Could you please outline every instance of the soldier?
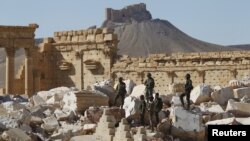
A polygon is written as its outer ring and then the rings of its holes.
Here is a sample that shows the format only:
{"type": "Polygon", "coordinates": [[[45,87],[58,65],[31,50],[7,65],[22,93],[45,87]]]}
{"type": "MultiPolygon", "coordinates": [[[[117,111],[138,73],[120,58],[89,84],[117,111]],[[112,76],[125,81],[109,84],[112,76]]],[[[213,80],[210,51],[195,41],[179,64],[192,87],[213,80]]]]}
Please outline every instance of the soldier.
{"type": "Polygon", "coordinates": [[[144,83],[144,85],[147,87],[145,89],[146,93],[145,94],[147,102],[148,102],[149,98],[152,97],[153,97],[153,91],[155,84],[153,77],[152,79],[151,73],[148,73],[147,75],[147,79],[144,83]]]}
{"type": "Polygon", "coordinates": [[[155,114],[154,112],[155,116],[157,125],[156,123],[157,126],[159,122],[159,113],[161,110],[163,106],[163,103],[161,98],[159,97],[159,93],[157,93],[155,94],[154,105],[154,110],[155,114]]]}
{"type": "Polygon", "coordinates": [[[155,104],[153,100],[153,97],[150,97],[149,100],[148,105],[149,119],[151,131],[152,133],[154,130],[154,122],[153,124],[154,110],[155,104]]]}
{"type": "Polygon", "coordinates": [[[187,104],[187,110],[189,110],[190,106],[190,95],[192,88],[193,90],[192,80],[189,78],[191,77],[190,74],[186,74],[186,76],[184,77],[186,77],[185,92],[184,93],[180,95],[180,99],[183,107],[185,108],[184,104],[183,97],[186,96],[187,104]]]}
{"type": "Polygon", "coordinates": [[[121,109],[123,107],[125,96],[127,92],[126,89],[126,85],[123,81],[123,78],[121,77],[119,77],[119,82],[116,88],[117,96],[116,94],[114,105],[116,105],[116,102],[119,97],[121,97],[121,101],[122,105],[121,103],[121,109]]]}
{"type": "Polygon", "coordinates": [[[139,110],[140,112],[140,122],[141,126],[144,126],[144,119],[146,108],[146,104],[145,100],[144,95],[141,95],[140,98],[139,110]]]}

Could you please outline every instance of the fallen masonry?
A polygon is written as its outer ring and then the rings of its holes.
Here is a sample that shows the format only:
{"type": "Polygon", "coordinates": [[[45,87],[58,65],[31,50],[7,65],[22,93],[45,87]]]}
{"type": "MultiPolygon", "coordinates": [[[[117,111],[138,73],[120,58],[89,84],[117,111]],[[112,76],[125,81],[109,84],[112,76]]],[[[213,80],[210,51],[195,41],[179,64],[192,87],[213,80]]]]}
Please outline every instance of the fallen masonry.
{"type": "Polygon", "coordinates": [[[216,87],[212,89],[209,85],[201,84],[194,89],[191,107],[189,111],[184,109],[180,104],[179,93],[168,95],[160,94],[164,101],[164,105],[162,110],[159,115],[161,121],[154,132],[148,131],[149,125],[148,114],[146,111],[145,119],[146,127],[140,126],[139,111],[139,95],[144,91],[142,85],[133,87],[139,88],[126,97],[123,109],[115,106],[109,107],[109,96],[102,92],[94,90],[84,90],[80,91],[73,88],[61,87],[55,88],[48,91],[43,91],[31,97],[29,100],[20,98],[18,101],[10,96],[6,96],[0,105],[0,124],[1,140],[8,140],[18,138],[29,141],[44,140],[79,141],[83,140],[96,141],[134,141],[157,140],[202,141],[206,138],[205,129],[207,125],[218,125],[222,124],[235,125],[250,125],[250,112],[249,114],[250,103],[247,103],[248,95],[246,90],[250,87],[244,87],[232,89],[231,87],[216,87]]]}

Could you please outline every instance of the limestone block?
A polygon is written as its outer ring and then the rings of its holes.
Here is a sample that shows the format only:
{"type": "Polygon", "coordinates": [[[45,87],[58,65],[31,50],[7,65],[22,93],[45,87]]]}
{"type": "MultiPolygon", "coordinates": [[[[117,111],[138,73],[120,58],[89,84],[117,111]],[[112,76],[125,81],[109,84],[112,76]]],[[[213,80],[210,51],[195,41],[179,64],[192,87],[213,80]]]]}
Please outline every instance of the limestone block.
{"type": "Polygon", "coordinates": [[[81,135],[79,136],[75,136],[70,139],[70,141],[101,141],[96,139],[98,138],[94,135],[81,135]]]}
{"type": "Polygon", "coordinates": [[[240,100],[240,102],[245,103],[250,103],[250,96],[247,95],[243,96],[240,100]]]}
{"type": "Polygon", "coordinates": [[[39,96],[39,95],[36,95],[32,96],[32,101],[35,107],[36,106],[45,104],[45,101],[43,100],[44,99],[39,96]]]}
{"type": "Polygon", "coordinates": [[[109,103],[112,104],[114,103],[115,95],[115,91],[113,87],[113,81],[111,80],[105,80],[94,84],[93,86],[92,84],[92,90],[95,90],[101,92],[109,97],[109,103]]]}
{"type": "Polygon", "coordinates": [[[185,86],[184,88],[185,85],[181,83],[172,83],[170,84],[169,85],[169,92],[172,94],[179,93],[183,93],[185,90],[185,86]]]}
{"type": "Polygon", "coordinates": [[[145,67],[146,67],[146,63],[139,63],[138,67],[140,68],[145,67]]]}
{"type": "Polygon", "coordinates": [[[220,105],[216,103],[201,103],[200,107],[201,111],[207,113],[205,112],[212,113],[223,113],[224,111],[220,105]]]}
{"type": "Polygon", "coordinates": [[[134,140],[130,132],[130,130],[127,120],[124,118],[123,118],[120,123],[119,126],[116,131],[115,135],[113,139],[113,141],[134,141],[134,140]]]}
{"type": "Polygon", "coordinates": [[[146,86],[143,84],[142,84],[135,86],[133,89],[132,93],[129,95],[131,96],[139,98],[141,96],[139,95],[144,95],[146,86]]]}
{"type": "Polygon", "coordinates": [[[211,98],[210,96],[212,92],[212,90],[210,86],[205,84],[201,84],[197,86],[191,91],[190,98],[195,104],[200,104],[200,103],[209,101],[211,98]]]}
{"type": "Polygon", "coordinates": [[[199,131],[203,130],[202,119],[202,117],[200,115],[196,114],[194,114],[186,110],[185,110],[181,107],[175,107],[171,109],[171,114],[170,116],[172,120],[173,124],[173,126],[178,127],[176,128],[181,128],[186,131],[199,131]]]}
{"type": "Polygon", "coordinates": [[[59,121],[63,121],[72,119],[76,116],[75,115],[73,111],[64,111],[66,110],[62,111],[58,109],[57,108],[54,112],[54,114],[57,120],[59,121]]]}
{"type": "Polygon", "coordinates": [[[101,31],[105,34],[113,33],[114,31],[114,29],[110,28],[103,28],[103,31],[101,31]]]}
{"type": "Polygon", "coordinates": [[[66,41],[68,42],[72,41],[72,36],[67,36],[66,41]]]}
{"type": "Polygon", "coordinates": [[[134,96],[129,96],[125,98],[123,108],[125,111],[125,117],[128,118],[132,118],[138,114],[139,114],[139,102],[140,104],[139,98],[133,97],[134,96]]]}
{"type": "Polygon", "coordinates": [[[139,127],[138,128],[136,134],[133,136],[135,141],[145,141],[147,137],[146,135],[146,131],[145,127],[141,127],[143,126],[139,127]]]}
{"type": "Polygon", "coordinates": [[[77,32],[77,36],[78,34],[79,36],[83,34],[83,30],[78,30],[77,32]]]}
{"type": "Polygon", "coordinates": [[[53,40],[56,42],[54,43],[60,42],[60,37],[53,37],[53,40]]]}
{"type": "Polygon", "coordinates": [[[245,88],[241,88],[235,89],[233,90],[234,94],[234,98],[239,98],[240,99],[244,97],[245,96],[246,96],[250,97],[250,87],[243,87],[245,88]]]}
{"type": "Polygon", "coordinates": [[[60,39],[61,42],[63,42],[67,41],[67,36],[61,36],[60,39]]]}
{"type": "Polygon", "coordinates": [[[93,30],[93,34],[101,34],[102,33],[102,29],[98,28],[94,29],[93,30]]]}
{"type": "Polygon", "coordinates": [[[68,31],[68,35],[67,33],[68,36],[73,36],[73,31],[68,31]]]}
{"type": "Polygon", "coordinates": [[[93,34],[89,34],[88,36],[87,34],[87,39],[85,40],[92,42],[94,42],[96,40],[96,36],[93,34]]]}
{"type": "Polygon", "coordinates": [[[53,38],[44,38],[43,41],[43,43],[53,43],[53,38]]]}
{"type": "Polygon", "coordinates": [[[78,42],[79,38],[79,36],[73,36],[72,38],[72,42],[78,42]]]}
{"type": "Polygon", "coordinates": [[[67,31],[63,31],[62,34],[64,36],[68,36],[68,32],[67,31]]]}
{"type": "Polygon", "coordinates": [[[87,31],[88,35],[91,34],[93,34],[93,30],[95,29],[88,29],[87,31]]]}
{"type": "Polygon", "coordinates": [[[96,42],[99,43],[103,42],[104,40],[104,34],[97,34],[96,37],[96,42]]]}
{"type": "Polygon", "coordinates": [[[234,97],[233,94],[233,89],[230,87],[226,87],[222,88],[213,92],[212,92],[211,96],[213,100],[214,101],[221,105],[222,105],[226,104],[228,100],[233,98],[234,97]]]}
{"type": "MultiPolygon", "coordinates": [[[[182,104],[180,100],[180,97],[178,96],[173,96],[171,101],[171,105],[176,106],[181,106],[182,104]]],[[[184,99],[184,102],[186,102],[186,99],[184,99]]]]}
{"type": "Polygon", "coordinates": [[[105,34],[104,39],[104,41],[110,41],[117,40],[117,35],[115,34],[105,34]]]}
{"type": "Polygon", "coordinates": [[[239,124],[236,119],[235,117],[231,117],[233,118],[229,118],[217,120],[207,122],[206,125],[239,125],[239,124]]]}
{"type": "Polygon", "coordinates": [[[96,131],[94,135],[98,136],[97,137],[97,140],[103,139],[101,140],[105,141],[112,141],[113,139],[113,137],[115,133],[115,123],[112,121],[114,121],[114,117],[109,114],[108,110],[105,109],[101,118],[100,119],[100,120],[96,128],[96,131]]]}
{"type": "Polygon", "coordinates": [[[83,42],[85,42],[87,39],[85,35],[80,35],[78,41],[83,42]]]}
{"type": "Polygon", "coordinates": [[[245,103],[235,102],[235,101],[231,99],[229,100],[228,101],[228,105],[227,103],[226,111],[227,111],[234,114],[236,117],[249,116],[250,116],[250,109],[249,111],[250,107],[250,103],[245,103]]]}
{"type": "Polygon", "coordinates": [[[6,131],[2,134],[2,138],[5,140],[12,141],[32,141],[30,137],[22,130],[18,128],[15,128],[11,129],[7,131],[6,131]]]}
{"type": "Polygon", "coordinates": [[[96,128],[97,125],[95,124],[86,124],[83,126],[83,130],[86,132],[94,132],[96,128]]]}
{"type": "Polygon", "coordinates": [[[51,116],[43,119],[44,124],[42,125],[42,129],[43,127],[46,131],[50,132],[53,131],[59,127],[59,124],[57,120],[54,116],[51,116]]]}
{"type": "Polygon", "coordinates": [[[54,32],[54,37],[56,37],[60,36],[59,33],[60,32],[54,32]]]}

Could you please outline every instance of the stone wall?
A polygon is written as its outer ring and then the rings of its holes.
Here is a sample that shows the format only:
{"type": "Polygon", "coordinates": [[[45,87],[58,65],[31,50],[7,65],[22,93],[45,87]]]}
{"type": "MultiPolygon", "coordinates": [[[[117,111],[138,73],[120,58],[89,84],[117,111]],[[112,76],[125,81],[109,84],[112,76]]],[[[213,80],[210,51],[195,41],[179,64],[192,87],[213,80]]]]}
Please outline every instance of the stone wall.
{"type": "Polygon", "coordinates": [[[55,32],[54,37],[45,39],[43,43],[39,45],[41,49],[40,58],[41,62],[43,66],[39,68],[43,77],[40,82],[41,82],[42,89],[48,89],[52,87],[62,86],[75,87],[82,89],[86,89],[90,86],[98,81],[101,81],[110,78],[111,73],[111,69],[113,62],[113,58],[115,58],[117,42],[117,36],[113,34],[113,30],[106,28],[102,29],[93,29],[85,30],[71,31],[55,32]]]}
{"type": "Polygon", "coordinates": [[[234,51],[232,52],[222,52],[186,53],[164,54],[155,54],[151,55],[147,58],[131,58],[127,56],[123,56],[118,60],[117,60],[112,69],[113,77],[116,81],[118,77],[122,76],[126,79],[132,79],[136,84],[140,84],[144,82],[146,78],[146,73],[150,72],[155,80],[156,86],[155,91],[162,93],[169,93],[169,85],[172,83],[185,83],[185,74],[190,72],[192,81],[195,86],[201,83],[205,83],[211,85],[220,85],[224,86],[228,85],[229,80],[234,79],[250,76],[250,51],[234,51]]]}

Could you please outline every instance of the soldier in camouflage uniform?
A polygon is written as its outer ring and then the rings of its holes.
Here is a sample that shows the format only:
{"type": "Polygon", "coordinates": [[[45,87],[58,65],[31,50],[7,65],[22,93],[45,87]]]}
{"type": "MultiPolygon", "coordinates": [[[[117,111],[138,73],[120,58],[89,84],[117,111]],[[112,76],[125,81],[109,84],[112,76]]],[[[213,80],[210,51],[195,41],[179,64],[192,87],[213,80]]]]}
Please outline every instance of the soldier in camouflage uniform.
{"type": "Polygon", "coordinates": [[[154,105],[154,112],[156,120],[156,125],[158,125],[159,121],[159,113],[161,110],[163,106],[163,104],[162,100],[159,96],[159,93],[157,93],[155,94],[154,105]]]}
{"type": "Polygon", "coordinates": [[[146,90],[145,95],[147,102],[148,102],[150,97],[153,97],[153,91],[155,84],[154,80],[151,75],[151,73],[148,73],[147,75],[147,79],[144,83],[145,87],[146,85],[145,92],[146,90]]]}
{"type": "Polygon", "coordinates": [[[124,103],[125,96],[127,92],[126,89],[126,84],[123,82],[123,78],[121,77],[119,77],[119,82],[116,88],[117,96],[116,94],[114,105],[116,105],[116,102],[119,97],[121,97],[121,109],[123,107],[124,103]]]}
{"type": "Polygon", "coordinates": [[[189,110],[190,106],[190,95],[192,88],[193,90],[192,80],[189,78],[191,77],[190,74],[186,74],[186,76],[184,77],[186,77],[185,92],[184,93],[180,95],[180,99],[183,107],[185,108],[184,104],[183,97],[186,96],[187,104],[187,110],[189,110]]]}
{"type": "Polygon", "coordinates": [[[140,98],[139,108],[140,116],[140,122],[141,126],[144,126],[145,122],[144,124],[144,120],[146,109],[146,104],[145,100],[144,95],[141,95],[140,98]]]}

